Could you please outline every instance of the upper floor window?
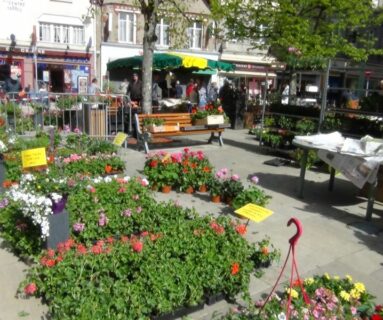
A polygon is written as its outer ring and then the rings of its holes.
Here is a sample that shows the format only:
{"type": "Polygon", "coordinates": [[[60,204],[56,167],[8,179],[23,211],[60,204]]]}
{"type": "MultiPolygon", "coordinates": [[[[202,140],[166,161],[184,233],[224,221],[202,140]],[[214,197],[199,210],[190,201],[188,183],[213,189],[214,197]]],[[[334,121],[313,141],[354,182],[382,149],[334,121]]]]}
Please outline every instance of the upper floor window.
{"type": "Polygon", "coordinates": [[[202,47],[202,23],[200,22],[194,22],[188,29],[187,31],[188,33],[189,48],[194,49],[201,49],[202,47]]]}
{"type": "Polygon", "coordinates": [[[39,23],[39,40],[46,42],[52,42],[66,44],[84,44],[84,28],[81,26],[75,26],[59,24],[47,23],[41,22],[43,23],[39,23]]]}
{"type": "Polygon", "coordinates": [[[169,46],[169,26],[168,22],[164,19],[161,19],[159,23],[157,24],[156,28],[156,32],[157,40],[156,44],[160,46],[169,46]]]}
{"type": "Polygon", "coordinates": [[[136,42],[136,16],[134,13],[122,12],[120,13],[119,14],[119,41],[123,42],[134,43],[136,42]]]}

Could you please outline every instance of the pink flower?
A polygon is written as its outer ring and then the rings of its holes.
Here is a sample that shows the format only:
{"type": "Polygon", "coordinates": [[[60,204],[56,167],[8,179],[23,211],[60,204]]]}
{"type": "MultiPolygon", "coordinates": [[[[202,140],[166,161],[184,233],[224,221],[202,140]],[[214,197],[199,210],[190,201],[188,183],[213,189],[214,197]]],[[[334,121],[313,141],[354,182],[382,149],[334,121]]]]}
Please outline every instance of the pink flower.
{"type": "Polygon", "coordinates": [[[184,148],[184,153],[187,153],[191,150],[189,148],[184,148]]]}
{"type": "Polygon", "coordinates": [[[178,152],[177,153],[173,153],[171,156],[171,159],[174,161],[172,162],[180,163],[182,160],[182,153],[178,152]]]}
{"type": "Polygon", "coordinates": [[[120,187],[118,191],[118,193],[123,193],[127,190],[123,187],[120,187]]]}
{"type": "Polygon", "coordinates": [[[80,134],[81,132],[82,131],[78,128],[75,128],[73,131],[75,132],[73,133],[80,134]]]}
{"type": "Polygon", "coordinates": [[[139,241],[137,241],[133,243],[132,246],[133,250],[136,252],[140,253],[143,249],[143,243],[139,241]]]}
{"type": "Polygon", "coordinates": [[[24,291],[25,294],[29,295],[33,295],[37,290],[37,285],[33,282],[25,286],[24,291]]]}
{"type": "Polygon", "coordinates": [[[103,213],[100,213],[98,225],[102,227],[108,224],[108,220],[107,216],[103,213]]]}
{"type": "Polygon", "coordinates": [[[68,125],[64,125],[64,132],[69,133],[70,131],[70,127],[68,125]]]}
{"type": "Polygon", "coordinates": [[[357,308],[356,308],[353,306],[351,306],[351,311],[352,315],[355,315],[357,312],[357,308]]]}
{"type": "Polygon", "coordinates": [[[236,181],[238,181],[240,179],[239,175],[235,174],[234,173],[231,177],[231,180],[236,181]]]}
{"type": "Polygon", "coordinates": [[[149,235],[149,232],[147,231],[143,231],[141,234],[142,237],[145,237],[149,235]]]}
{"type": "Polygon", "coordinates": [[[255,176],[250,177],[252,178],[250,179],[253,184],[258,184],[259,182],[259,178],[258,177],[254,175],[255,176]]]}
{"type": "Polygon", "coordinates": [[[143,212],[142,211],[142,206],[141,208],[140,206],[136,208],[136,212],[139,213],[143,212]]]}
{"type": "Polygon", "coordinates": [[[81,232],[85,229],[85,225],[84,223],[80,223],[78,222],[74,224],[73,225],[73,230],[76,232],[81,232]]]}
{"type": "Polygon", "coordinates": [[[144,178],[142,179],[141,180],[141,185],[145,187],[149,185],[149,181],[145,178],[144,178]]]}
{"type": "Polygon", "coordinates": [[[130,217],[132,214],[131,209],[127,209],[123,211],[123,215],[127,217],[130,217]]]}
{"type": "Polygon", "coordinates": [[[136,201],[139,200],[139,195],[134,195],[133,194],[132,199],[136,201]]]}

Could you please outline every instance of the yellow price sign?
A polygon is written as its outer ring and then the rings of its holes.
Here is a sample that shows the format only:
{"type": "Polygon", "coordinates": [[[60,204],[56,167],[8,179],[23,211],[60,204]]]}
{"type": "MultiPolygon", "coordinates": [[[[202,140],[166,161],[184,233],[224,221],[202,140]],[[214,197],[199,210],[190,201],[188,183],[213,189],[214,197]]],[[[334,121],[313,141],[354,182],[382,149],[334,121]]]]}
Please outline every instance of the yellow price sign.
{"type": "Polygon", "coordinates": [[[39,166],[43,166],[47,165],[47,161],[46,152],[45,148],[34,148],[36,149],[31,149],[25,150],[21,152],[22,166],[23,168],[27,168],[39,166]]]}
{"type": "Polygon", "coordinates": [[[118,132],[113,141],[113,144],[118,146],[122,146],[122,145],[128,136],[127,135],[127,134],[120,132],[118,132]]]}
{"type": "Polygon", "coordinates": [[[259,223],[267,218],[274,213],[270,210],[260,206],[250,203],[240,208],[235,211],[240,216],[259,223]]]}

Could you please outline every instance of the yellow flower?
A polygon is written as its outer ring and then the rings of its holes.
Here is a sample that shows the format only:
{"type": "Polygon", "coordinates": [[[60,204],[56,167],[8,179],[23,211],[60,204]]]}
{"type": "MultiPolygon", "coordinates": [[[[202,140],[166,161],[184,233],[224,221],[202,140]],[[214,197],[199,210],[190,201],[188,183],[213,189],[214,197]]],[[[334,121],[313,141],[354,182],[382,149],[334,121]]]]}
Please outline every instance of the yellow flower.
{"type": "Polygon", "coordinates": [[[326,273],[328,272],[324,273],[324,278],[328,280],[330,280],[330,277],[328,273],[326,273]]]}
{"type": "Polygon", "coordinates": [[[310,277],[310,278],[305,279],[304,283],[308,285],[310,285],[314,283],[314,278],[310,277]]]}
{"type": "Polygon", "coordinates": [[[335,277],[334,275],[334,280],[339,280],[340,278],[340,277],[336,275],[335,277]]]}
{"type": "Polygon", "coordinates": [[[350,294],[347,292],[343,290],[340,292],[340,296],[343,300],[348,301],[350,300],[350,294]]]}
{"type": "Polygon", "coordinates": [[[291,297],[294,298],[298,298],[299,294],[298,293],[295,289],[291,289],[291,293],[290,290],[290,288],[287,288],[286,291],[288,294],[291,294],[291,297]]]}
{"type": "Polygon", "coordinates": [[[361,293],[365,292],[366,288],[365,290],[365,285],[363,283],[359,282],[355,283],[354,286],[355,290],[356,290],[360,293],[361,293]]]}
{"type": "Polygon", "coordinates": [[[359,299],[360,297],[360,292],[358,290],[354,289],[353,288],[350,292],[350,296],[355,299],[359,299]]]}
{"type": "Polygon", "coordinates": [[[350,282],[352,282],[353,279],[352,278],[350,275],[346,275],[345,278],[350,282]]]}

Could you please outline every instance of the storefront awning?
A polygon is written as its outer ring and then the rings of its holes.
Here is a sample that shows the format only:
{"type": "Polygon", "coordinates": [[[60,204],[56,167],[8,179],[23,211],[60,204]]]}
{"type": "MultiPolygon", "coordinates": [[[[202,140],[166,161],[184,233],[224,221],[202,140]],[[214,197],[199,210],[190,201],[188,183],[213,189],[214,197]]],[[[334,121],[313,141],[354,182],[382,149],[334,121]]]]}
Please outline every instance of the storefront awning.
{"type": "MultiPolygon", "coordinates": [[[[153,69],[160,70],[170,70],[180,68],[194,68],[200,70],[208,70],[206,69],[214,70],[233,71],[235,68],[233,64],[229,63],[211,60],[205,58],[172,53],[155,53],[153,57],[153,69]]],[[[137,69],[141,69],[143,60],[143,56],[132,56],[134,57],[123,58],[112,61],[107,64],[108,71],[121,68],[137,69]]]]}

